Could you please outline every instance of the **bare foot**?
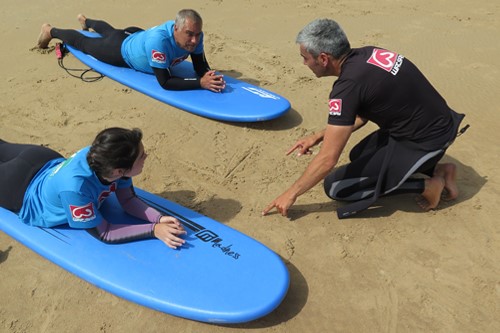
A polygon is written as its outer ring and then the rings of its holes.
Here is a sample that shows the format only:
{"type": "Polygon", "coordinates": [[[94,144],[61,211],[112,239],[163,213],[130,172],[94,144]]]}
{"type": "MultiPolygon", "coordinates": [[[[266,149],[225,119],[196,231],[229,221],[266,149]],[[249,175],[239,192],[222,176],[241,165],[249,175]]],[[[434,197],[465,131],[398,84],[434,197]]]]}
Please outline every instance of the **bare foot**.
{"type": "Polygon", "coordinates": [[[442,177],[438,176],[433,177],[425,180],[425,188],[421,195],[416,198],[417,203],[424,211],[428,211],[434,209],[438,206],[441,196],[441,194],[445,186],[445,181],[442,177]]]}
{"type": "Polygon", "coordinates": [[[51,41],[52,37],[50,33],[52,26],[46,23],[42,25],[40,34],[38,38],[37,45],[38,48],[43,49],[47,48],[50,41],[51,41]]]}
{"type": "Polygon", "coordinates": [[[86,19],[87,19],[83,14],[79,14],[78,13],[77,18],[81,26],[82,30],[88,31],[89,29],[86,25],[86,19]]]}
{"type": "Polygon", "coordinates": [[[435,170],[434,175],[444,178],[445,182],[445,191],[443,192],[442,199],[448,201],[456,199],[459,195],[459,191],[456,182],[456,175],[457,171],[456,169],[456,165],[451,163],[444,163],[442,164],[437,164],[435,170]]]}

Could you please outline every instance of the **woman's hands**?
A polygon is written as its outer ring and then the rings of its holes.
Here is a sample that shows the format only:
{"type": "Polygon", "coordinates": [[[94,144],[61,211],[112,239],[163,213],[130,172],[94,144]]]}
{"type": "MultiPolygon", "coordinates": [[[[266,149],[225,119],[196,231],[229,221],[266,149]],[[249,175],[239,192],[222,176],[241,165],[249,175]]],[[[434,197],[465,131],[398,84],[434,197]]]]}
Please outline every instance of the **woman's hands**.
{"type": "Polygon", "coordinates": [[[173,249],[177,249],[177,247],[182,246],[185,242],[185,240],[179,237],[186,234],[186,232],[179,220],[173,217],[169,216],[161,216],[159,223],[156,224],[154,228],[154,236],[159,239],[163,241],[166,245],[173,249]]]}

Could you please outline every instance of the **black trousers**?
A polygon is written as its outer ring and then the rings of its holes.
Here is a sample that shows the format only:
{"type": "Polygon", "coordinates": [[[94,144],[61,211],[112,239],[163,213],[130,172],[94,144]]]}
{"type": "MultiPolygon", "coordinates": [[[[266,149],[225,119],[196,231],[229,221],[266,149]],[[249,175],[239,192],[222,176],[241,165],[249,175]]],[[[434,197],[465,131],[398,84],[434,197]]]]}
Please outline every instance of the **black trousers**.
{"type": "Polygon", "coordinates": [[[16,212],[21,209],[25,192],[32,179],[36,174],[48,161],[63,157],[60,154],[46,147],[36,145],[8,143],[0,139],[0,206],[9,210],[16,212]]]}
{"type": "Polygon", "coordinates": [[[103,62],[120,67],[128,67],[121,54],[121,46],[124,40],[131,34],[136,32],[144,30],[137,27],[129,27],[125,29],[116,29],[106,22],[99,20],[95,20],[87,18],[86,23],[87,27],[100,34],[103,38],[95,38],[87,37],[75,30],[69,29],[52,28],[51,33],[52,37],[57,38],[79,50],[94,57],[103,62]]]}

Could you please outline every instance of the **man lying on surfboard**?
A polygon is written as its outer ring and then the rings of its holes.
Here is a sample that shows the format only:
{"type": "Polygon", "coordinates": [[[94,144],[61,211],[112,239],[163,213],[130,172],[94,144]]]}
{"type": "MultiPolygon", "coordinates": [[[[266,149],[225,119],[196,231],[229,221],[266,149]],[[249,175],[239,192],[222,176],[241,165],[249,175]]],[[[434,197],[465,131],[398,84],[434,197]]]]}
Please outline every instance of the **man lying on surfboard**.
{"type": "Polygon", "coordinates": [[[221,92],[225,87],[225,81],[222,76],[211,70],[204,53],[202,25],[202,18],[195,10],[189,9],[180,10],[175,19],[146,30],[136,27],[130,27],[123,29],[116,29],[106,22],[87,18],[81,14],[77,16],[83,30],[91,29],[100,34],[103,38],[95,38],[87,37],[75,30],[69,29],[59,29],[46,23],[42,25],[37,44],[38,48],[47,48],[52,38],[57,38],[79,50],[92,56],[101,61],[115,66],[132,68],[139,71],[155,75],[162,88],[170,90],[187,90],[203,88],[215,92],[221,92]],[[195,70],[199,78],[182,78],[172,76],[170,68],[185,60],[190,55],[195,70]]]}
{"type": "Polygon", "coordinates": [[[157,210],[151,207],[137,197],[132,184],[132,177],[141,173],[147,155],[142,144],[142,132],[138,129],[108,128],[98,134],[91,146],[85,147],[66,160],[60,154],[46,147],[34,145],[8,143],[0,139],[0,206],[18,213],[21,220],[25,223],[33,226],[50,227],[66,224],[73,228],[88,229],[101,240],[108,243],[121,243],[141,239],[156,237],[173,249],[183,245],[185,241],[180,237],[187,233],[180,222],[174,217],[164,216],[157,210]],[[132,225],[108,223],[99,212],[100,204],[114,192],[123,209],[129,214],[144,220],[144,224],[132,225]]]}

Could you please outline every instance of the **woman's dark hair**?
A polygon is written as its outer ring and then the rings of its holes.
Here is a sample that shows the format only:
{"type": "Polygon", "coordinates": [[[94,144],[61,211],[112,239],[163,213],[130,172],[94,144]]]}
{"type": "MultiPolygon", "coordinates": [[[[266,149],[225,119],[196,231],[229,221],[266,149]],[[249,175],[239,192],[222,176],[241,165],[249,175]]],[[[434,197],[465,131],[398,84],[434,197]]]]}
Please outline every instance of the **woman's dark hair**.
{"type": "Polygon", "coordinates": [[[131,169],[139,154],[140,144],[142,137],[142,130],[135,128],[131,130],[127,129],[114,127],[103,130],[97,135],[93,142],[87,155],[87,161],[91,169],[100,177],[107,177],[111,175],[113,170],[118,168],[122,168],[127,170],[131,169]]]}

